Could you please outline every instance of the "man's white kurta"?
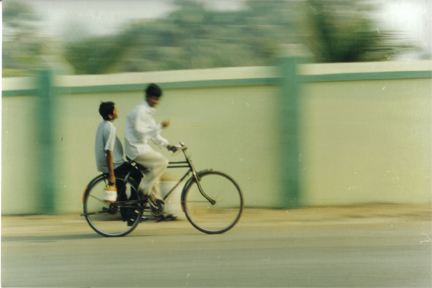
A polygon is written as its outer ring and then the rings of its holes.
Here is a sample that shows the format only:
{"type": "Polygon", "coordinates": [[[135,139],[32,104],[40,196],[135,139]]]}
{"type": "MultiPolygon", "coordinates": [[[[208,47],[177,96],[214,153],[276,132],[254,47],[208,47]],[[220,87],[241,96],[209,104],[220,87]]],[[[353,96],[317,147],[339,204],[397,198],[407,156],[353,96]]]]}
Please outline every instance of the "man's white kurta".
{"type": "Polygon", "coordinates": [[[170,144],[168,141],[159,135],[163,127],[161,123],[157,125],[154,119],[155,109],[150,107],[145,99],[127,115],[125,123],[125,152],[128,157],[133,160],[137,158],[139,155],[154,151],[147,142],[151,139],[156,145],[166,147],[170,144]]]}

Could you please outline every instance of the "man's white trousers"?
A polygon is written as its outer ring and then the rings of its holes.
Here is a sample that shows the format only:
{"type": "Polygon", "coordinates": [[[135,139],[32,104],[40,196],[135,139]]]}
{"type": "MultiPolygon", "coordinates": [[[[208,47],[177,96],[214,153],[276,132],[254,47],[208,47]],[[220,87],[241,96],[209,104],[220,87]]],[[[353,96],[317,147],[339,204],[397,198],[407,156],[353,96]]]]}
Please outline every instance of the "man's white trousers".
{"type": "Polygon", "coordinates": [[[151,192],[157,199],[163,200],[161,195],[160,188],[160,178],[166,169],[168,165],[168,160],[165,156],[160,153],[155,151],[150,151],[152,152],[145,153],[138,156],[134,161],[150,170],[150,172],[143,177],[138,188],[145,193],[151,192]]]}

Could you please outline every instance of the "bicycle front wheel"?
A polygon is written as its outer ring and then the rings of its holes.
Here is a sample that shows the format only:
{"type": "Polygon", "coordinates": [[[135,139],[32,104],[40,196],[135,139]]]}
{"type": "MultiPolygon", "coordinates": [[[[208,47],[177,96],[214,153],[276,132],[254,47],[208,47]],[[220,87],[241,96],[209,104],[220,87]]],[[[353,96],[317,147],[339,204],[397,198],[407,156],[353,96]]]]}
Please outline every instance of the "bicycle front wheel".
{"type": "Polygon", "coordinates": [[[225,232],[232,228],[239,221],[243,207],[243,196],[240,188],[236,182],[229,176],[221,172],[210,171],[199,174],[199,184],[202,188],[201,191],[195,179],[190,183],[192,184],[185,188],[188,189],[185,193],[182,203],[187,218],[193,226],[202,232],[210,234],[217,234],[225,232]]]}
{"type": "Polygon", "coordinates": [[[89,185],[84,195],[83,209],[85,218],[92,229],[99,234],[106,237],[117,237],[124,236],[131,232],[136,228],[140,221],[143,213],[142,203],[138,201],[141,197],[136,192],[138,185],[133,180],[124,182],[124,179],[116,178],[116,184],[118,188],[118,200],[123,199],[114,203],[108,203],[103,201],[104,189],[108,182],[107,178],[102,177],[89,185]],[[124,201],[132,196],[136,201],[124,201]]]}

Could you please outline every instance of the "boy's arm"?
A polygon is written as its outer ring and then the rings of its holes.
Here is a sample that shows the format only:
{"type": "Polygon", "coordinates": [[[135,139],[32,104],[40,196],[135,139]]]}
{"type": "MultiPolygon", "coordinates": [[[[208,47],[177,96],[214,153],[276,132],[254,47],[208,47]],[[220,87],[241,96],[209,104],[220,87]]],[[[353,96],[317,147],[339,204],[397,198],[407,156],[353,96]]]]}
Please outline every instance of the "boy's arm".
{"type": "Polygon", "coordinates": [[[108,176],[109,185],[111,186],[115,186],[116,184],[116,180],[114,172],[113,163],[113,152],[108,150],[106,150],[106,159],[109,172],[109,178],[108,176]]]}

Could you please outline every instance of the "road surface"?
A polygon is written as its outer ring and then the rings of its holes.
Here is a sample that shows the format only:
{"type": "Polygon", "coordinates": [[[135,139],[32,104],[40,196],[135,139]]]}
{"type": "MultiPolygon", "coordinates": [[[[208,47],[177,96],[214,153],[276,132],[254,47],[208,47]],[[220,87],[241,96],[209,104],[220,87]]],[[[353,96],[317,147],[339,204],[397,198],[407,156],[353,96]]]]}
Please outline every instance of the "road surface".
{"type": "Polygon", "coordinates": [[[291,210],[271,210],[247,209],[238,225],[223,235],[206,235],[196,230],[185,220],[157,223],[149,221],[141,224],[130,235],[120,238],[104,238],[95,233],[79,215],[35,216],[2,216],[2,287],[432,287],[432,252],[431,206],[390,205],[369,205],[365,206],[314,208],[291,210]]]}

